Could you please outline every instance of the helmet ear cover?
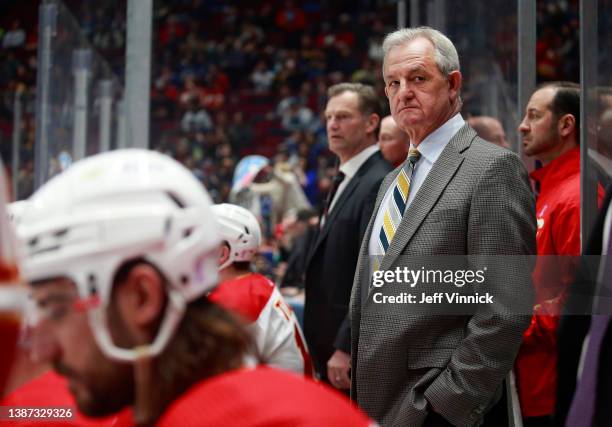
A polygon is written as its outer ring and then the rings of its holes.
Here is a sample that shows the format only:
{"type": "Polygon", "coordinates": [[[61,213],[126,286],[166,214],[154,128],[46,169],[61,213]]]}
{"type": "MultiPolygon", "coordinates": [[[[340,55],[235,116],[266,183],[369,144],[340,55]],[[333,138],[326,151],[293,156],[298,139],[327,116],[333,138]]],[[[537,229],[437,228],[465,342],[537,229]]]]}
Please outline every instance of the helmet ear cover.
{"type": "Polygon", "coordinates": [[[164,349],[183,316],[187,303],[205,294],[216,285],[219,238],[211,208],[212,204],[205,190],[189,171],[177,162],[158,153],[144,150],[118,150],[84,159],[47,183],[32,196],[20,221],[18,232],[27,254],[24,264],[24,277],[32,282],[55,277],[67,277],[75,283],[81,298],[99,297],[100,304],[87,310],[93,333],[101,349],[108,357],[130,362],[141,356],[156,356],[164,349]],[[137,260],[151,264],[165,280],[168,303],[157,335],[149,345],[135,349],[119,348],[113,342],[108,331],[107,310],[117,273],[126,265],[137,260]]]}
{"type": "Polygon", "coordinates": [[[229,248],[229,258],[219,266],[220,271],[235,262],[251,261],[257,252],[261,243],[261,228],[257,219],[251,212],[240,206],[225,203],[212,206],[220,229],[221,236],[227,244],[229,248]]]}

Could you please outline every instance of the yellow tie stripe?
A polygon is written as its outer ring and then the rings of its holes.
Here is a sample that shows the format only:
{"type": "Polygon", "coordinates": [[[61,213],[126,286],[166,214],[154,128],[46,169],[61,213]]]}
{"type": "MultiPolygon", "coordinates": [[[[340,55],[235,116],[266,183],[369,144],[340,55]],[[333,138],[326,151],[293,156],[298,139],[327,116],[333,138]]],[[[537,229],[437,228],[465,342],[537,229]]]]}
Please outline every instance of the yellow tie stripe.
{"type": "Polygon", "coordinates": [[[379,235],[379,244],[382,250],[383,254],[385,254],[392,241],[399,226],[407,204],[414,167],[420,156],[418,150],[411,148],[408,155],[407,160],[396,178],[391,196],[388,201],[383,217],[383,223],[379,235]]]}

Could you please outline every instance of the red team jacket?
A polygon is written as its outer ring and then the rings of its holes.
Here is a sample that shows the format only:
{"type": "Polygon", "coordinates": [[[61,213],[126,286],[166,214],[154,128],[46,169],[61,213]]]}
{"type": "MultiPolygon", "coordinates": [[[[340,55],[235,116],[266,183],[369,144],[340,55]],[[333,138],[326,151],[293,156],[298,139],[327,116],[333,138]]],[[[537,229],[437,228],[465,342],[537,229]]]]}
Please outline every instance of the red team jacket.
{"type": "MultiPolygon", "coordinates": [[[[199,382],[177,398],[164,413],[156,425],[163,427],[271,426],[278,427],[310,427],[347,425],[357,427],[373,425],[363,413],[352,406],[344,396],[328,387],[303,377],[264,367],[252,369],[240,369],[221,374],[199,382]]],[[[135,425],[129,408],[113,416],[97,419],[87,418],[76,412],[74,400],[68,391],[66,380],[54,372],[50,371],[17,389],[3,400],[0,405],[15,407],[56,407],[71,408],[75,413],[74,420],[52,420],[24,419],[12,421],[0,421],[1,426],[28,427],[46,426],[59,427],[131,427],[135,425]]]]}
{"type": "Polygon", "coordinates": [[[283,427],[306,427],[339,426],[363,427],[375,425],[360,411],[351,405],[346,397],[327,386],[303,377],[262,366],[254,369],[239,369],[216,376],[198,383],[173,402],[157,423],[157,427],[196,426],[206,427],[229,426],[253,427],[260,426],[283,427]]]}
{"type": "Polygon", "coordinates": [[[531,173],[531,178],[540,183],[540,192],[536,202],[537,232],[536,236],[538,259],[533,274],[533,279],[536,295],[536,304],[530,325],[525,334],[515,365],[517,375],[518,389],[523,417],[529,417],[549,415],[553,413],[555,405],[557,359],[557,343],[556,338],[559,316],[567,287],[571,284],[572,278],[571,269],[577,258],[570,257],[580,255],[580,148],[575,148],[567,153],[555,159],[545,166],[531,173]],[[563,255],[558,257],[546,255],[563,255]]]}
{"type": "Polygon", "coordinates": [[[11,421],[5,419],[0,421],[0,425],[4,426],[27,427],[25,426],[39,427],[43,426],[50,427],[122,427],[133,426],[131,412],[127,409],[116,415],[95,419],[85,417],[76,410],[76,404],[68,389],[67,380],[53,371],[49,371],[17,388],[1,401],[0,405],[14,408],[23,407],[55,407],[68,408],[74,412],[74,418],[68,419],[50,418],[42,420],[33,418],[15,419],[11,421]]]}

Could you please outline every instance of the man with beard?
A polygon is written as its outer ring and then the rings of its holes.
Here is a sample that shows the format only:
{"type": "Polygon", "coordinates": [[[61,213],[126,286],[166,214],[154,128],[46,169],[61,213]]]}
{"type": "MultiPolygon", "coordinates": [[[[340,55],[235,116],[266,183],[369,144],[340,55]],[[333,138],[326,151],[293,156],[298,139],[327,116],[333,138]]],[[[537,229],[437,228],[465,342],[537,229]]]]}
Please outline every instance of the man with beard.
{"type": "Polygon", "coordinates": [[[530,326],[524,335],[524,339],[516,361],[517,384],[525,426],[552,426],[552,415],[555,409],[557,353],[557,330],[560,313],[567,289],[572,281],[576,258],[581,252],[580,223],[580,153],[579,140],[580,118],[580,85],[569,82],[553,82],[544,84],[533,93],[526,107],[525,115],[519,126],[525,155],[537,159],[542,163],[542,167],[532,172],[531,176],[539,185],[539,193],[536,204],[538,230],[536,235],[538,260],[533,276],[536,293],[536,304],[530,326]]]}
{"type": "Polygon", "coordinates": [[[30,198],[28,210],[21,217],[18,233],[25,246],[24,277],[30,283],[36,312],[32,321],[35,333],[33,348],[52,363],[56,371],[67,378],[69,388],[81,412],[90,417],[102,417],[131,407],[135,424],[165,426],[192,425],[223,425],[239,416],[243,425],[314,425],[335,424],[368,425],[369,421],[341,397],[301,377],[248,363],[251,338],[242,323],[230,313],[209,301],[205,295],[216,286],[219,238],[209,196],[194,176],[177,162],[158,153],[141,150],[118,150],[82,160],[43,186],[30,198]]]}

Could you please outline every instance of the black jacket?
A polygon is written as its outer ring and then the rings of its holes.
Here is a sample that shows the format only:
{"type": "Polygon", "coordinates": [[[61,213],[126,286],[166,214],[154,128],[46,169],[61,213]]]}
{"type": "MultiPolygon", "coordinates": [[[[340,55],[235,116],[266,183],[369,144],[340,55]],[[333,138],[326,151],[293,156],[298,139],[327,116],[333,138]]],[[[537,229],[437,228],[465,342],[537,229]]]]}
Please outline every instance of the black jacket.
{"type": "Polygon", "coordinates": [[[377,193],[382,180],[393,169],[383,158],[380,152],[376,152],[365,161],[340,195],[323,227],[313,239],[306,264],[305,287],[306,291],[304,332],[318,372],[326,379],[326,364],[336,348],[350,354],[350,329],[345,318],[348,312],[348,305],[359,251],[365,230],[372,214],[377,193]]]}

